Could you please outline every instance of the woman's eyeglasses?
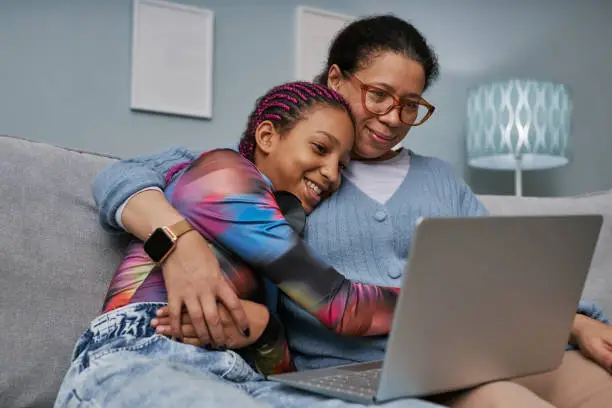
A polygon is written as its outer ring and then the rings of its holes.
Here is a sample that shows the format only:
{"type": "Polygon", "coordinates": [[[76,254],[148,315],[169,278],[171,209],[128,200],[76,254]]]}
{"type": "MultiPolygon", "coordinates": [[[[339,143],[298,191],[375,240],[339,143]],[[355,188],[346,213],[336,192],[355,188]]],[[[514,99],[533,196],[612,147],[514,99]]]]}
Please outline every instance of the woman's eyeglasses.
{"type": "Polygon", "coordinates": [[[387,114],[393,109],[397,107],[400,113],[399,117],[401,122],[409,126],[418,126],[425,122],[435,112],[435,107],[423,99],[419,98],[409,99],[401,101],[387,91],[372,85],[366,84],[353,75],[348,76],[359,83],[362,93],[362,105],[365,110],[371,113],[379,116],[387,114]]]}

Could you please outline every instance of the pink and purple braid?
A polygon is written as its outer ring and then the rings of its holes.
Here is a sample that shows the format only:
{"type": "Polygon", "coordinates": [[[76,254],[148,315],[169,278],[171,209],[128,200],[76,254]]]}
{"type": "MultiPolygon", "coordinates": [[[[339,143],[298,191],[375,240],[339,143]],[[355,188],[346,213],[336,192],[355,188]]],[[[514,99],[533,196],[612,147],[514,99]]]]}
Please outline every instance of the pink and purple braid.
{"type": "Polygon", "coordinates": [[[248,120],[247,127],[239,143],[239,153],[249,161],[254,162],[255,144],[255,133],[258,126],[265,120],[270,120],[281,134],[285,134],[293,128],[297,122],[303,119],[308,110],[317,105],[324,105],[338,108],[347,112],[354,122],[349,106],[341,95],[325,86],[310,82],[290,82],[273,88],[257,100],[255,107],[248,120]]]}

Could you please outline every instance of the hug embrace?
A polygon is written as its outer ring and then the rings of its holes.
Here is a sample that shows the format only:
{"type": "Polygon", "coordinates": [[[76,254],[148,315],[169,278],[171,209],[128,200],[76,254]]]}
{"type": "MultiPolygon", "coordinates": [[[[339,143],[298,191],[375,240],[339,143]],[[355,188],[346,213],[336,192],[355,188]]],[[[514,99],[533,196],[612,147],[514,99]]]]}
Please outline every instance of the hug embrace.
{"type": "MultiPolygon", "coordinates": [[[[420,217],[487,217],[487,210],[449,164],[405,148],[395,149],[413,127],[424,125],[436,109],[422,96],[439,75],[437,57],[421,33],[409,23],[389,14],[359,19],[345,27],[332,42],[325,69],[314,81],[279,84],[257,100],[237,149],[217,149],[205,152],[176,148],[154,155],[120,161],[103,170],[94,182],[94,194],[105,229],[130,232],[134,237],[109,286],[101,311],[75,345],[72,364],[62,384],[55,406],[195,406],[356,407],[360,404],[304,392],[266,380],[266,375],[382,359],[415,226],[420,217]]],[[[553,372],[491,383],[450,394],[421,399],[405,398],[380,404],[386,407],[517,407],[602,407],[612,400],[612,329],[594,306],[581,301],[561,367],[553,372]]]]}

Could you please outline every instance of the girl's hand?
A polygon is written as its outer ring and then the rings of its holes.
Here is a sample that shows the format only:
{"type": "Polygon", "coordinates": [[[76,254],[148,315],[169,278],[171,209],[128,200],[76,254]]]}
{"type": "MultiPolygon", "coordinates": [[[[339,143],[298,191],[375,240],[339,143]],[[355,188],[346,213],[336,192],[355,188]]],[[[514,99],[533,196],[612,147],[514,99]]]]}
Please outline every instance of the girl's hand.
{"type": "MultiPolygon", "coordinates": [[[[237,329],[228,311],[223,305],[219,305],[220,324],[227,340],[225,346],[231,349],[238,349],[246,347],[252,344],[260,337],[267,325],[270,316],[266,306],[246,300],[240,300],[241,305],[245,312],[251,329],[249,337],[245,337],[243,333],[237,329]]],[[[202,339],[198,337],[188,313],[183,312],[181,329],[183,334],[182,342],[196,346],[203,347],[214,347],[210,338],[202,339]]],[[[151,323],[152,327],[156,328],[156,333],[171,336],[170,317],[168,307],[163,307],[157,310],[157,318],[153,319],[151,323]]]]}

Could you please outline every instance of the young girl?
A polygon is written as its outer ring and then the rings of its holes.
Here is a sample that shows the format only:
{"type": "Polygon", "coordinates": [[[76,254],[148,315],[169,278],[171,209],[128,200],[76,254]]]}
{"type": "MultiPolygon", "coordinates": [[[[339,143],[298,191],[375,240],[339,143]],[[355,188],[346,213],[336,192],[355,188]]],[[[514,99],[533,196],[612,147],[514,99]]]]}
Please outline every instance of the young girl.
{"type": "MultiPolygon", "coordinates": [[[[370,285],[352,283],[312,254],[283,216],[275,199],[275,191],[288,193],[297,198],[307,214],[340,186],[340,170],[348,163],[355,128],[348,106],[338,94],[323,86],[312,83],[298,82],[276,87],[258,100],[239,147],[240,153],[222,149],[206,152],[193,162],[175,167],[168,176],[169,182],[165,195],[184,218],[183,231],[195,230],[209,241],[231,286],[241,299],[263,304],[265,297],[261,277],[269,278],[281,290],[326,326],[345,336],[361,336],[385,334],[389,331],[397,290],[370,285]]],[[[131,244],[123,261],[113,277],[103,308],[104,313],[120,312],[127,305],[161,305],[168,300],[160,263],[153,262],[145,244],[139,241],[131,244]]],[[[244,332],[245,344],[253,343],[239,352],[262,374],[294,370],[281,324],[262,307],[246,301],[251,321],[260,322],[244,332]]],[[[147,313],[153,318],[156,307],[146,306],[147,313]]]]}

